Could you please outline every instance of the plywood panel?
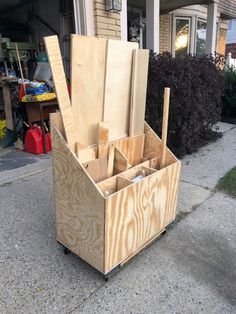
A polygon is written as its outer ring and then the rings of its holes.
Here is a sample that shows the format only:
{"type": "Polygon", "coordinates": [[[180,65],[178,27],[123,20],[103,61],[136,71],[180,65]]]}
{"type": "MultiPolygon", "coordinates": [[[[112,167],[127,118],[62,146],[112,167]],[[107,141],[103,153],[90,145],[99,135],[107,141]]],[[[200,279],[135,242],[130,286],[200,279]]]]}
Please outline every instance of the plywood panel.
{"type": "Polygon", "coordinates": [[[130,97],[131,85],[132,56],[132,52],[134,49],[138,49],[138,43],[125,42],[108,39],[107,56],[106,72],[105,87],[105,91],[104,110],[103,121],[109,121],[109,139],[112,140],[119,138],[128,134],[129,128],[130,97]]]}
{"type": "Polygon", "coordinates": [[[152,174],[136,184],[134,184],[110,196],[106,199],[105,234],[105,271],[107,272],[131,255],[162,230],[175,218],[180,168],[180,161],[176,163],[152,174]]]}
{"type": "Polygon", "coordinates": [[[114,163],[114,167],[113,172],[114,175],[122,172],[127,170],[129,166],[128,160],[127,159],[117,147],[115,149],[114,163]]]}
{"type": "Polygon", "coordinates": [[[54,177],[56,220],[57,239],[72,251],[100,271],[103,271],[104,239],[104,200],[100,192],[87,175],[75,156],[71,151],[62,137],[54,127],[52,128],[53,136],[53,157],[54,177]]]}
{"type": "Polygon", "coordinates": [[[143,156],[144,145],[145,135],[143,134],[130,138],[132,137],[130,137],[117,141],[114,142],[115,146],[119,148],[119,149],[124,155],[128,160],[129,163],[133,166],[134,166],[140,163],[143,156]]]}
{"type": "Polygon", "coordinates": [[[99,159],[95,159],[87,162],[83,164],[83,165],[86,170],[86,171],[94,181],[95,182],[99,182],[106,179],[108,176],[107,158],[105,157],[100,157],[99,159]]]}
{"type": "MultiPolygon", "coordinates": [[[[144,150],[144,157],[151,159],[158,157],[160,158],[161,156],[162,148],[162,144],[160,139],[151,128],[147,123],[145,123],[144,128],[145,135],[144,150]]],[[[179,161],[178,160],[171,151],[167,148],[166,149],[166,166],[167,166],[177,161],[179,161]]]]}
{"type": "Polygon", "coordinates": [[[89,145],[97,143],[97,124],[102,121],[104,97],[106,50],[107,40],[103,38],[86,36],[72,35],[71,42],[72,42],[71,49],[71,74],[72,90],[71,95],[72,107],[76,122],[80,142],[89,145]]]}
{"type": "Polygon", "coordinates": [[[65,134],[64,127],[62,119],[61,114],[60,112],[56,112],[54,113],[50,113],[50,129],[52,125],[54,125],[63,137],[66,138],[65,134]]]}
{"type": "Polygon", "coordinates": [[[98,126],[98,157],[107,157],[108,155],[108,151],[109,147],[108,143],[109,137],[109,132],[108,123],[106,122],[100,122],[98,126]]]}
{"type": "Polygon", "coordinates": [[[129,136],[134,136],[139,135],[143,133],[144,125],[145,114],[146,100],[147,84],[148,70],[149,50],[143,50],[139,49],[133,51],[133,59],[132,76],[131,99],[130,117],[129,130],[129,136]]]}
{"type": "Polygon", "coordinates": [[[74,118],[72,111],[70,100],[68,92],[64,69],[62,62],[61,54],[58,40],[57,36],[44,37],[45,43],[50,64],[54,82],[57,96],[58,104],[61,112],[67,143],[74,153],[75,151],[75,143],[79,142],[78,135],[74,118]]]}

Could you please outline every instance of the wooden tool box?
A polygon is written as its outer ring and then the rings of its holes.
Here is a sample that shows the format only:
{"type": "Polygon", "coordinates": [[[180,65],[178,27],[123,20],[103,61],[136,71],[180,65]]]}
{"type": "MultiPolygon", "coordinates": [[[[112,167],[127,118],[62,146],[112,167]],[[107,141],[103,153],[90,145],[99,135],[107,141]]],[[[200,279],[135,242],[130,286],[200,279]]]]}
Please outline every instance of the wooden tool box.
{"type": "Polygon", "coordinates": [[[116,267],[123,264],[157,237],[175,219],[180,170],[180,163],[167,147],[165,154],[165,166],[160,170],[160,161],[163,150],[163,143],[144,120],[147,83],[148,61],[148,50],[139,50],[137,44],[93,37],[71,35],[71,99],[68,93],[57,36],[46,37],[45,41],[56,89],[60,112],[51,115],[51,123],[53,138],[53,160],[57,240],[102,273],[107,274],[116,267]]]}

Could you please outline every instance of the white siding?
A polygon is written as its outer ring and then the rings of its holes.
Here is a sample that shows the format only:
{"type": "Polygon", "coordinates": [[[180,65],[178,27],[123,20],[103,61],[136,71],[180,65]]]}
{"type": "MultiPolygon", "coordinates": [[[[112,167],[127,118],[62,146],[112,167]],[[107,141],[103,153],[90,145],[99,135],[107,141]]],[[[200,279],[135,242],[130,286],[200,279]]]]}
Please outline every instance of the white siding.
{"type": "Polygon", "coordinates": [[[232,26],[231,24],[230,26],[231,22],[229,22],[229,27],[227,32],[227,36],[226,43],[229,44],[236,43],[236,19],[234,20],[232,20],[232,26]]]}

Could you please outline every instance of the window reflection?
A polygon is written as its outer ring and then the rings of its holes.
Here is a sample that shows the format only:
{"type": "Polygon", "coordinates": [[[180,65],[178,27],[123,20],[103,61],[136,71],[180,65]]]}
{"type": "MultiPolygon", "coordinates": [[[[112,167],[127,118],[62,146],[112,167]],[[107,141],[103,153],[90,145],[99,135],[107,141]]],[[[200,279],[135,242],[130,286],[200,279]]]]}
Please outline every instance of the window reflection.
{"type": "Polygon", "coordinates": [[[188,18],[176,18],[176,24],[175,43],[175,57],[179,58],[183,58],[185,56],[189,53],[190,43],[190,39],[189,41],[190,35],[190,19],[188,18]]]}
{"type": "Polygon", "coordinates": [[[197,20],[196,40],[196,53],[197,55],[201,55],[206,54],[206,35],[207,23],[205,21],[201,20],[197,20]]]}

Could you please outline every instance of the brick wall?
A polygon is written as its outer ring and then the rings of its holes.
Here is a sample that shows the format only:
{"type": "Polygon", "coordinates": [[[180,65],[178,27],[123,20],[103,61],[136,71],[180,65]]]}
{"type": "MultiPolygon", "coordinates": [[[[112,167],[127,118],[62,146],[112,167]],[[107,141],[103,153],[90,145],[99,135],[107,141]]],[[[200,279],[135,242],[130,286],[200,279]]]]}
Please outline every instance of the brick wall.
{"type": "Polygon", "coordinates": [[[160,53],[166,51],[171,51],[171,16],[167,14],[168,15],[161,15],[160,18],[160,53]]]}
{"type": "Polygon", "coordinates": [[[101,37],[119,39],[121,38],[120,17],[120,13],[114,13],[107,11],[105,11],[105,0],[94,0],[94,11],[95,31],[95,35],[99,37],[101,37]]]}
{"type": "Polygon", "coordinates": [[[225,55],[226,43],[227,30],[223,28],[220,28],[219,33],[219,37],[217,47],[217,52],[221,54],[225,55]]]}

